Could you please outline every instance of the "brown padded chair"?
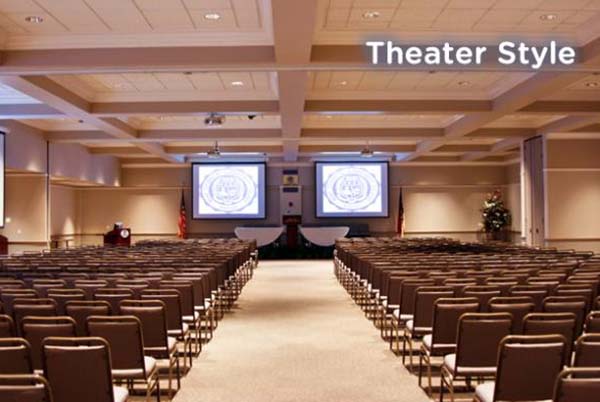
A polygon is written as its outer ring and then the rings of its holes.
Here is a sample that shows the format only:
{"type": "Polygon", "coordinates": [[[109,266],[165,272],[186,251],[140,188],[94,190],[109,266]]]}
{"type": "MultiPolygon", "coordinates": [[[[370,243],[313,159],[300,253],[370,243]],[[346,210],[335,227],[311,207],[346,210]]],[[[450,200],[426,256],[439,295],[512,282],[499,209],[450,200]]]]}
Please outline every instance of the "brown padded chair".
{"type": "Polygon", "coordinates": [[[567,343],[565,350],[565,365],[570,365],[573,346],[575,339],[575,332],[576,318],[574,314],[566,312],[567,313],[532,313],[527,315],[524,320],[524,335],[543,335],[558,334],[564,337],[567,343]]]}
{"type": "Polygon", "coordinates": [[[100,288],[95,291],[94,296],[94,300],[99,301],[105,301],[109,303],[111,307],[111,311],[113,315],[117,315],[120,311],[119,309],[120,303],[124,300],[130,300],[134,298],[134,294],[133,290],[125,288],[100,288]]]}
{"type": "Polygon", "coordinates": [[[29,299],[38,297],[37,291],[30,289],[22,289],[12,288],[3,290],[0,294],[0,301],[2,302],[5,314],[12,316],[13,314],[13,310],[14,300],[20,298],[25,298],[29,299]]]}
{"type": "Polygon", "coordinates": [[[575,348],[575,354],[573,366],[578,367],[600,367],[600,334],[584,334],[577,340],[575,348]]]}
{"type": "Polygon", "coordinates": [[[581,296],[585,298],[586,304],[586,310],[588,311],[592,308],[593,301],[595,294],[595,290],[592,285],[588,284],[562,284],[557,287],[554,294],[557,296],[581,296]]]}
{"type": "Polygon", "coordinates": [[[126,402],[129,394],[125,388],[114,387],[111,372],[111,362],[109,345],[104,339],[86,337],[74,338],[50,337],[43,340],[43,358],[44,374],[51,386],[53,395],[57,402],[126,402]]]}
{"type": "Polygon", "coordinates": [[[500,297],[495,297],[489,300],[489,312],[507,312],[512,314],[513,318],[513,327],[511,331],[512,334],[522,334],[523,330],[523,320],[525,316],[535,310],[535,306],[532,299],[528,296],[520,296],[522,297],[510,296],[507,297],[504,296],[500,297]]]}
{"type": "Polygon", "coordinates": [[[565,360],[566,340],[560,335],[541,335],[537,336],[511,335],[504,338],[500,343],[497,363],[496,378],[495,382],[486,382],[476,387],[474,402],[519,401],[541,401],[552,400],[555,380],[562,369],[565,360]]]}
{"type": "Polygon", "coordinates": [[[32,359],[34,370],[42,370],[42,353],[41,349],[43,340],[47,337],[55,336],[64,337],[72,337],[76,336],[75,322],[72,318],[63,316],[46,317],[25,316],[22,321],[21,328],[23,337],[30,343],[32,359]]]}
{"type": "Polygon", "coordinates": [[[518,285],[511,288],[509,292],[510,296],[528,296],[532,299],[535,306],[535,311],[540,312],[543,310],[543,302],[546,297],[549,296],[549,292],[546,286],[542,285],[518,285]]]}
{"type": "Polygon", "coordinates": [[[41,298],[45,298],[48,297],[48,290],[53,289],[66,288],[66,281],[57,279],[35,279],[32,283],[32,288],[36,290],[41,298]]]}
{"type": "Polygon", "coordinates": [[[454,401],[454,381],[464,379],[469,383],[472,377],[481,378],[495,378],[498,347],[502,339],[510,334],[512,326],[512,315],[508,313],[466,313],[459,318],[456,353],[445,355],[441,369],[441,378],[440,401],[443,401],[445,386],[449,389],[451,401],[454,401]]]}
{"type": "Polygon", "coordinates": [[[583,326],[586,315],[586,307],[587,305],[584,297],[576,295],[577,296],[551,296],[544,299],[543,306],[543,311],[552,313],[565,312],[570,312],[574,314],[576,318],[575,335],[576,339],[583,331],[583,326]]]}
{"type": "Polygon", "coordinates": [[[588,314],[586,320],[584,332],[585,330],[585,333],[600,333],[600,311],[593,311],[588,314]]]}
{"type": "Polygon", "coordinates": [[[43,298],[39,299],[24,299],[20,298],[14,300],[13,311],[13,315],[18,334],[21,334],[22,322],[23,318],[27,316],[57,316],[57,303],[52,299],[43,298]]]}
{"type": "Polygon", "coordinates": [[[108,287],[108,281],[104,280],[92,279],[82,279],[80,280],[76,280],[74,283],[75,288],[78,288],[83,290],[85,294],[86,300],[93,300],[94,292],[99,289],[108,287]]]}
{"type": "Polygon", "coordinates": [[[593,368],[569,368],[562,371],[557,378],[554,393],[553,402],[585,402],[598,400],[598,395],[600,395],[600,366],[593,368]]]}
{"type": "Polygon", "coordinates": [[[66,315],[65,305],[68,301],[81,300],[85,300],[85,292],[80,289],[61,288],[57,289],[49,289],[47,293],[48,298],[55,300],[57,304],[57,315],[66,315]]]}
{"type": "Polygon", "coordinates": [[[143,383],[146,387],[146,402],[150,399],[152,392],[156,391],[157,401],[160,401],[160,385],[158,379],[158,367],[155,359],[144,355],[144,346],[142,336],[142,325],[139,319],[133,316],[89,316],[86,323],[88,335],[105,339],[109,344],[111,353],[113,378],[118,381],[126,380],[131,391],[135,383],[143,383]]]}
{"type": "Polygon", "coordinates": [[[12,318],[8,315],[0,314],[0,338],[10,338],[16,336],[16,332],[14,322],[12,318]]]}
{"type": "MultiPolygon", "coordinates": [[[[192,367],[192,349],[191,334],[188,325],[183,322],[183,317],[180,294],[179,290],[173,289],[147,289],[142,292],[141,300],[160,300],[164,302],[166,309],[168,335],[176,338],[183,346],[184,364],[184,368],[188,368],[185,358],[186,353],[189,357],[189,367],[192,367]]],[[[195,345],[199,345],[198,338],[195,345]]],[[[199,353],[199,347],[197,346],[197,350],[199,353]]]]}
{"type": "Polygon", "coordinates": [[[415,296],[413,319],[407,321],[403,332],[402,361],[404,365],[408,345],[409,365],[411,371],[413,367],[413,339],[419,339],[426,335],[431,333],[433,329],[433,315],[434,305],[437,300],[441,298],[451,298],[455,296],[455,291],[452,287],[446,286],[423,286],[416,289],[415,296]]]}
{"type": "Polygon", "coordinates": [[[161,360],[166,360],[169,366],[168,383],[170,398],[173,393],[172,385],[173,371],[176,370],[177,380],[177,389],[180,389],[180,376],[179,359],[177,355],[177,342],[175,338],[168,336],[167,326],[166,309],[165,304],[159,300],[125,300],[120,303],[120,310],[122,315],[128,315],[137,317],[142,324],[142,330],[145,354],[161,360]]]}
{"type": "Polygon", "coordinates": [[[33,374],[33,370],[31,354],[31,346],[25,339],[19,338],[4,338],[0,340],[0,374],[4,375],[11,374],[33,374]]]}
{"type": "Polygon", "coordinates": [[[402,282],[400,292],[400,307],[392,312],[391,321],[391,327],[390,348],[395,352],[399,351],[400,339],[400,328],[402,324],[409,320],[414,318],[414,307],[416,290],[420,287],[425,286],[435,286],[435,281],[432,279],[406,279],[402,282]]]}
{"type": "Polygon", "coordinates": [[[109,303],[105,301],[100,301],[85,300],[81,301],[70,301],[66,303],[65,308],[66,314],[75,320],[77,336],[87,336],[86,325],[86,321],[88,317],[93,315],[98,316],[106,316],[111,315],[111,307],[109,303]]]}
{"type": "Polygon", "coordinates": [[[5,402],[53,402],[52,394],[49,383],[44,377],[37,375],[0,375],[0,401],[5,402]]]}
{"type": "Polygon", "coordinates": [[[150,282],[146,280],[132,279],[125,279],[116,281],[115,287],[118,288],[130,289],[133,293],[133,299],[140,299],[142,291],[146,289],[150,288],[150,282]]]}
{"type": "Polygon", "coordinates": [[[421,385],[422,371],[424,362],[427,366],[428,386],[428,394],[431,395],[432,389],[432,357],[437,356],[443,356],[454,352],[456,348],[458,323],[461,316],[466,313],[475,313],[479,311],[479,304],[477,298],[442,298],[435,301],[433,311],[433,326],[432,333],[423,337],[423,341],[420,348],[419,365],[419,385],[421,385]]]}
{"type": "Polygon", "coordinates": [[[478,299],[480,306],[480,312],[489,312],[489,301],[494,297],[500,297],[502,294],[500,287],[491,285],[473,285],[471,286],[466,286],[463,290],[463,297],[474,297],[478,299]]]}
{"type": "Polygon", "coordinates": [[[196,303],[194,295],[193,285],[192,281],[186,280],[170,280],[166,281],[161,281],[160,286],[161,289],[173,289],[178,291],[180,296],[181,308],[183,316],[182,317],[183,322],[188,325],[189,329],[194,332],[196,351],[196,355],[200,354],[201,346],[200,340],[201,338],[200,332],[201,324],[201,320],[200,313],[195,309],[196,303]]]}

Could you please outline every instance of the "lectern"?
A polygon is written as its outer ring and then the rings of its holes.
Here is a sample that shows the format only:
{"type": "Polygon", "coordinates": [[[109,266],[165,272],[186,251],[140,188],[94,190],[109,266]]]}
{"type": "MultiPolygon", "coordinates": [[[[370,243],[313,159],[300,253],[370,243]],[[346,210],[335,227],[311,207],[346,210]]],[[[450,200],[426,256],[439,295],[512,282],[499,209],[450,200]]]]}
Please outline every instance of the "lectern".
{"type": "Polygon", "coordinates": [[[123,246],[127,247],[131,246],[131,229],[122,227],[122,225],[115,225],[113,229],[104,235],[104,245],[123,246]]]}

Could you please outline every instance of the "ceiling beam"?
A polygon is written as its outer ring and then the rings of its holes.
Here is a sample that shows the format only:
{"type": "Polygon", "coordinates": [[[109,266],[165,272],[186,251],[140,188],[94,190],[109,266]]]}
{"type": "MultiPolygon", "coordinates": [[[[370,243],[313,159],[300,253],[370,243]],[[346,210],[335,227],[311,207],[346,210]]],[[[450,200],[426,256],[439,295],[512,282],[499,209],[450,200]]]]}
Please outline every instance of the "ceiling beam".
{"type": "MultiPolygon", "coordinates": [[[[115,118],[104,118],[95,116],[91,114],[91,104],[83,98],[52,80],[43,76],[0,76],[0,82],[9,86],[33,98],[38,100],[70,117],[79,119],[116,138],[125,139],[134,139],[138,136],[136,130],[122,121],[115,118]]],[[[137,146],[145,151],[170,162],[180,163],[179,159],[165,153],[160,145],[154,144],[139,143],[137,146]]]]}
{"type": "Polygon", "coordinates": [[[205,71],[209,70],[228,71],[272,70],[274,65],[274,50],[272,46],[212,46],[208,47],[149,47],[78,49],[24,50],[3,50],[0,66],[0,74],[15,75],[85,74],[140,72],[205,71]]]}
{"type": "MultiPolygon", "coordinates": [[[[282,147],[278,145],[226,145],[219,144],[219,146],[221,153],[234,152],[263,153],[270,154],[282,152],[282,147]]],[[[214,148],[211,145],[203,146],[173,145],[165,147],[166,152],[170,154],[187,155],[205,153],[214,148]]]]}
{"type": "MultiPolygon", "coordinates": [[[[334,152],[359,152],[364,148],[364,144],[351,144],[347,145],[341,144],[330,144],[328,145],[300,145],[299,152],[304,153],[334,152]]],[[[407,144],[394,144],[388,145],[372,144],[369,147],[372,151],[381,152],[393,153],[398,152],[415,152],[415,145],[407,144]]]]}
{"type": "Polygon", "coordinates": [[[507,138],[493,145],[486,151],[478,151],[466,153],[465,155],[461,156],[461,161],[474,161],[494,156],[520,146],[523,140],[522,138],[507,138]]]}
{"type": "Polygon", "coordinates": [[[51,107],[44,104],[2,104],[0,107],[0,119],[40,119],[65,117],[64,114],[51,107]]]}
{"type": "Polygon", "coordinates": [[[537,134],[540,135],[555,133],[560,133],[573,132],[583,128],[588,128],[595,125],[600,124],[600,114],[593,116],[569,116],[545,125],[537,130],[537,134]]]}
{"type": "Polygon", "coordinates": [[[420,100],[392,100],[370,99],[358,100],[337,99],[333,100],[306,100],[305,112],[330,113],[366,113],[370,112],[375,113],[457,113],[474,112],[478,111],[483,112],[492,110],[492,102],[485,100],[428,100],[424,99],[420,100]]]}
{"type": "Polygon", "coordinates": [[[322,138],[374,140],[395,139],[421,139],[425,137],[442,137],[444,133],[442,128],[372,128],[305,128],[301,130],[301,138],[311,138],[320,139],[322,138]]]}
{"type": "Polygon", "coordinates": [[[278,101],[262,101],[258,100],[246,101],[216,101],[188,101],[166,102],[123,102],[95,103],[91,104],[91,114],[100,117],[119,117],[135,115],[203,115],[214,112],[219,113],[249,114],[256,113],[275,113],[279,112],[279,106],[278,101]]]}
{"type": "MultiPolygon", "coordinates": [[[[293,1],[285,0],[272,0],[273,32],[274,37],[275,57],[277,64],[287,66],[310,63],[312,41],[315,27],[318,1],[314,0],[293,1]]],[[[300,138],[305,107],[305,100],[308,83],[308,73],[304,71],[279,71],[277,75],[278,82],[279,108],[281,118],[282,136],[284,140],[283,147],[285,161],[296,161],[298,157],[300,138]]]]}
{"type": "Polygon", "coordinates": [[[592,113],[597,115],[600,111],[600,101],[595,101],[583,100],[585,101],[574,100],[564,101],[555,100],[551,101],[537,101],[519,110],[519,112],[532,113],[540,113],[587,114],[592,113]]]}

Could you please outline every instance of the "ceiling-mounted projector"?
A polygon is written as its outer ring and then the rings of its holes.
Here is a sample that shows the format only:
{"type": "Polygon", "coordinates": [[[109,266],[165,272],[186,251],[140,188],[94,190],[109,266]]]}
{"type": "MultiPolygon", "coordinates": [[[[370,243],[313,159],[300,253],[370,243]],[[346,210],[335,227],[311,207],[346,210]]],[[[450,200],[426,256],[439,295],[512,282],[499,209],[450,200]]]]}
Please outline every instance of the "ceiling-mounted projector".
{"type": "Polygon", "coordinates": [[[371,150],[368,144],[361,150],[360,155],[361,157],[366,158],[370,158],[374,156],[374,154],[373,150],[371,150]]]}
{"type": "Polygon", "coordinates": [[[223,115],[218,114],[214,113],[211,113],[210,115],[206,117],[204,121],[205,125],[210,126],[218,126],[222,125],[225,121],[225,116],[223,115]]]}
{"type": "Polygon", "coordinates": [[[215,142],[215,145],[213,149],[212,149],[207,152],[207,156],[210,158],[219,158],[221,154],[219,147],[218,142],[215,142]]]}

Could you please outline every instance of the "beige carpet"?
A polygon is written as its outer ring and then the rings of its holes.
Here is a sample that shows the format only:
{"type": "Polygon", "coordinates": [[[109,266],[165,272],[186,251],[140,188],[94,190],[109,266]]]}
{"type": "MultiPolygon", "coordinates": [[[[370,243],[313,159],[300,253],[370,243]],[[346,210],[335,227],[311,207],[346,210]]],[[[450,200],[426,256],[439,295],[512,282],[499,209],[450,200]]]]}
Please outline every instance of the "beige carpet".
{"type": "Polygon", "coordinates": [[[378,332],[366,318],[335,279],[331,261],[279,261],[275,262],[262,262],[240,298],[236,309],[221,322],[214,339],[195,362],[192,370],[183,380],[182,387],[174,402],[285,402],[289,401],[368,402],[411,402],[428,401],[427,395],[416,385],[416,377],[410,375],[378,336],[378,332]]]}

